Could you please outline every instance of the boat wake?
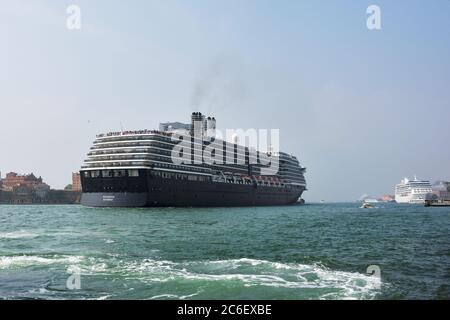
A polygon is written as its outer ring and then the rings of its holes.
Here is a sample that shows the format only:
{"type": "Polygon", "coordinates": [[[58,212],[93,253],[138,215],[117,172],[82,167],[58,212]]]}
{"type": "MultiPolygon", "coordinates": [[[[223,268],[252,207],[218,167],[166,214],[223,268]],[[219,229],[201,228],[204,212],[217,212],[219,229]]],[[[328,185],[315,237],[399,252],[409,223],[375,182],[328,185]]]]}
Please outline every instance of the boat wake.
{"type": "Polygon", "coordinates": [[[49,257],[25,255],[21,255],[19,256],[0,256],[0,270],[4,269],[21,268],[26,267],[41,266],[53,264],[74,264],[79,263],[83,258],[79,256],[63,256],[57,255],[49,257]]]}
{"type": "Polygon", "coordinates": [[[149,259],[141,261],[128,262],[120,261],[115,267],[109,268],[99,260],[97,264],[81,266],[82,273],[93,274],[99,272],[105,275],[109,273],[120,274],[128,279],[134,279],[165,291],[146,298],[155,299],[189,299],[194,298],[203,299],[208,298],[210,292],[220,292],[222,299],[247,298],[246,293],[251,297],[257,296],[262,299],[280,298],[277,294],[281,291],[286,292],[285,299],[372,299],[378,294],[381,283],[379,278],[364,274],[332,270],[319,265],[309,265],[272,262],[269,261],[243,258],[239,259],[208,261],[192,261],[178,262],[149,259]],[[183,291],[183,287],[191,290],[183,291]]]}
{"type": "MultiPolygon", "coordinates": [[[[379,278],[360,273],[332,270],[320,265],[312,265],[275,262],[245,258],[241,259],[188,261],[177,262],[157,259],[125,260],[118,256],[109,256],[95,257],[54,255],[55,256],[0,256],[0,271],[5,270],[25,271],[35,267],[41,270],[48,269],[52,276],[43,288],[29,291],[27,297],[64,298],[71,294],[64,286],[68,271],[76,267],[81,276],[81,282],[89,291],[89,297],[93,299],[125,299],[129,298],[144,299],[209,299],[213,297],[220,299],[374,299],[380,292],[381,283],[379,278]],[[110,290],[105,293],[103,284],[106,279],[111,285],[110,290]],[[60,277],[54,277],[54,272],[60,272],[60,277]],[[124,291],[124,283],[128,288],[124,291]]],[[[79,294],[83,297],[82,288],[79,294]]]]}
{"type": "Polygon", "coordinates": [[[18,230],[20,231],[6,232],[0,232],[0,239],[14,239],[31,238],[35,238],[40,236],[41,234],[38,232],[22,230],[18,230]]]}

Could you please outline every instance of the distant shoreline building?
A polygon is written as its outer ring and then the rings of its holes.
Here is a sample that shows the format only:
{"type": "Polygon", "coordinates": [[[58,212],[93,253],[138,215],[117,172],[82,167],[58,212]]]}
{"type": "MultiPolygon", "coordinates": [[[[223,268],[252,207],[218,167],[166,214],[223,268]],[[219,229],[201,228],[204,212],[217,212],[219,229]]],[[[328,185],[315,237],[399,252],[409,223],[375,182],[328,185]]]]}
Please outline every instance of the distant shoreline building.
{"type": "Polygon", "coordinates": [[[80,173],[78,172],[74,173],[72,173],[72,191],[76,191],[80,192],[82,191],[81,180],[80,173]]]}
{"type": "Polygon", "coordinates": [[[393,195],[383,195],[380,199],[380,201],[385,202],[394,202],[395,200],[395,196],[393,195]]]}
{"type": "Polygon", "coordinates": [[[33,173],[26,175],[21,175],[14,172],[6,173],[6,177],[2,180],[2,189],[12,191],[15,187],[24,186],[29,187],[33,187],[40,184],[43,184],[43,181],[41,177],[37,178],[33,173]]]}
{"type": "Polygon", "coordinates": [[[433,194],[434,194],[437,196],[438,200],[450,200],[450,182],[440,181],[438,181],[432,185],[433,194]]]}
{"type": "MultiPolygon", "coordinates": [[[[72,204],[79,203],[81,195],[81,190],[70,190],[66,191],[60,190],[52,190],[48,184],[44,183],[42,177],[37,178],[33,173],[24,175],[13,172],[9,172],[4,179],[0,176],[0,204],[72,204]]],[[[72,178],[73,182],[77,183],[77,177],[73,175],[72,178]]],[[[80,188],[80,184],[79,181],[76,187],[80,188]]]]}

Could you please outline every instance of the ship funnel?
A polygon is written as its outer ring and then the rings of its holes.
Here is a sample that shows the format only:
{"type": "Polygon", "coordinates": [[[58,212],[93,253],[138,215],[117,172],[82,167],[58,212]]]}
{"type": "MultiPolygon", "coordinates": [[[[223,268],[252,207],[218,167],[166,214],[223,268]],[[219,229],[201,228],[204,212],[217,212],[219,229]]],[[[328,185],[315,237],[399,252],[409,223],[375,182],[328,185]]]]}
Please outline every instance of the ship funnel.
{"type": "Polygon", "coordinates": [[[191,135],[194,136],[200,137],[203,135],[204,127],[204,117],[201,112],[193,112],[191,116],[191,135]]]}

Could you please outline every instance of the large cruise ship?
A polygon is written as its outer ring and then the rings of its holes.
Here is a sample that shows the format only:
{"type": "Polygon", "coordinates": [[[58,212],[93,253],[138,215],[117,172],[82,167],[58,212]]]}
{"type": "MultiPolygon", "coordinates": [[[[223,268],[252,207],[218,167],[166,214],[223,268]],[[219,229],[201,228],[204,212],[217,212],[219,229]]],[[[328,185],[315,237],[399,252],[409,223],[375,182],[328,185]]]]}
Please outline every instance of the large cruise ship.
{"type": "Polygon", "coordinates": [[[423,204],[424,203],[428,194],[432,193],[432,188],[430,182],[426,180],[419,180],[415,176],[414,179],[410,180],[407,178],[402,179],[400,184],[395,185],[395,202],[400,203],[423,204]]]}
{"type": "Polygon", "coordinates": [[[81,200],[81,205],[97,207],[114,207],[176,206],[190,207],[287,205],[297,203],[306,189],[305,168],[301,167],[296,157],[283,152],[259,151],[239,144],[237,139],[232,142],[226,142],[215,137],[216,122],[215,118],[207,117],[198,112],[193,112],[190,125],[177,122],[160,124],[159,130],[147,130],[116,132],[98,134],[80,171],[83,194],[81,200]]]}

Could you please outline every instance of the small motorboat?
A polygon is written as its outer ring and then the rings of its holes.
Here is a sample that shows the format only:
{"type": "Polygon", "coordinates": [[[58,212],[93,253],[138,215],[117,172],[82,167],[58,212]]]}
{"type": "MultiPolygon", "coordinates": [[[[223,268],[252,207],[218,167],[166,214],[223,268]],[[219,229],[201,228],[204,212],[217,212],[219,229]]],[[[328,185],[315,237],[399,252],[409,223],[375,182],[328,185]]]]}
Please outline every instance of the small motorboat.
{"type": "Polygon", "coordinates": [[[368,209],[369,208],[373,208],[373,207],[370,203],[364,202],[360,208],[368,209]]]}

